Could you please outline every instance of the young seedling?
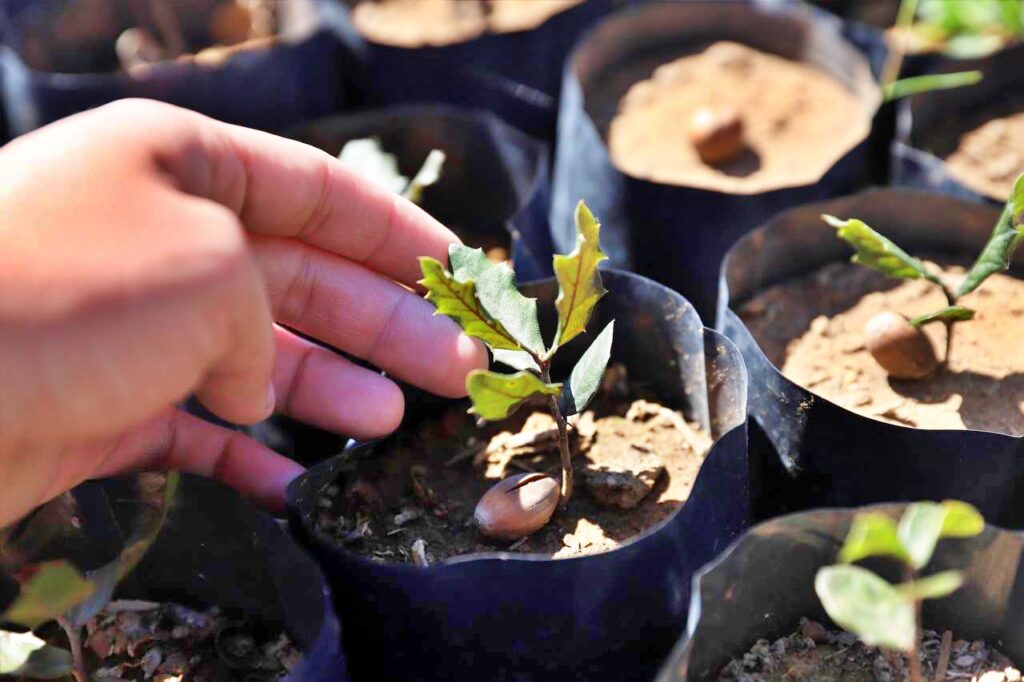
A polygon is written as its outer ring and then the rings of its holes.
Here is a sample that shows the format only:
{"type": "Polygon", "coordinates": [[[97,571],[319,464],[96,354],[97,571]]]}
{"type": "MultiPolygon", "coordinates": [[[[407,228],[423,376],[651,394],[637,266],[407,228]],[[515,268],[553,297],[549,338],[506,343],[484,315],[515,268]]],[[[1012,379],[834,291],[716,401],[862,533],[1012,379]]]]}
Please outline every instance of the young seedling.
{"type": "MultiPolygon", "coordinates": [[[[606,257],[599,245],[599,224],[582,201],[576,207],[575,220],[578,235],[575,249],[569,255],[554,255],[554,268],[560,291],[555,303],[559,319],[552,345],[546,346],[540,332],[536,300],[519,294],[511,268],[489,261],[482,250],[453,244],[449,251],[450,271],[434,258],[420,258],[424,278],[421,282],[438,312],[454,319],[467,334],[483,341],[491,351],[495,360],[518,371],[512,375],[480,370],[469,374],[466,385],[472,404],[471,412],[488,421],[505,419],[528,400],[543,397],[557,426],[561,468],[560,499],[563,510],[568,505],[573,489],[573,473],[566,418],[584,410],[596,393],[610,356],[614,322],[609,323],[579,360],[565,383],[552,382],[551,363],[557,350],[585,331],[598,300],[605,294],[598,266],[606,257]]],[[[519,500],[550,499],[547,495],[531,491],[548,489],[540,478],[512,484],[507,492],[519,500]]],[[[534,508],[522,510],[539,521],[533,531],[545,524],[555,507],[552,503],[546,517],[534,508]]],[[[517,528],[522,535],[530,534],[512,522],[498,525],[517,528]]]]}
{"type": "MultiPolygon", "coordinates": [[[[978,83],[983,78],[980,70],[949,73],[929,74],[902,79],[898,78],[913,30],[915,17],[918,12],[918,0],[901,0],[895,25],[892,30],[893,40],[882,70],[881,81],[884,101],[891,101],[924,92],[957,88],[978,83]]],[[[939,0],[941,5],[953,5],[957,4],[939,0]]],[[[935,4],[925,0],[928,7],[935,4]]]]}
{"type": "Polygon", "coordinates": [[[440,178],[446,156],[442,151],[435,149],[430,151],[420,169],[411,180],[399,172],[398,162],[395,156],[384,151],[379,139],[375,138],[365,138],[348,141],[339,154],[338,158],[341,163],[355,171],[368,180],[388,190],[401,195],[419,204],[423,189],[436,183],[440,178]]]}
{"type": "Polygon", "coordinates": [[[984,528],[984,519],[973,506],[956,500],[939,503],[925,502],[908,505],[898,524],[883,512],[868,512],[857,515],[838,557],[841,563],[819,569],[815,579],[815,590],[828,615],[835,623],[856,635],[868,646],[879,646],[907,654],[909,682],[923,682],[919,650],[921,634],[921,604],[923,600],[945,597],[957,590],[964,580],[961,571],[949,570],[922,577],[918,574],[930,561],[939,540],[943,538],[965,538],[980,534],[984,528]],[[894,585],[869,570],[851,564],[870,557],[890,557],[903,564],[903,583],[894,585]]]}
{"type": "MultiPolygon", "coordinates": [[[[55,620],[67,636],[70,652],[48,645],[31,632],[22,633],[0,630],[0,674],[40,679],[54,679],[71,675],[79,682],[87,682],[89,676],[83,653],[82,629],[111,599],[117,584],[135,568],[154,541],[165,522],[178,485],[178,473],[156,474],[143,473],[136,478],[138,499],[134,500],[137,512],[133,527],[118,555],[109,563],[84,574],[67,559],[53,559],[42,561],[24,560],[37,554],[49,554],[51,545],[60,548],[90,540],[76,536],[76,531],[82,524],[73,495],[68,493],[42,507],[21,523],[5,530],[0,537],[0,563],[12,572],[20,588],[17,597],[0,615],[0,622],[33,628],[55,620]]],[[[117,524],[111,513],[110,524],[117,524]]]]}
{"type": "Polygon", "coordinates": [[[891,33],[893,43],[910,47],[916,52],[941,52],[948,56],[959,59],[981,57],[1000,49],[1024,37],[1024,5],[1017,0],[970,0],[966,2],[959,0],[902,0],[900,15],[907,15],[906,20],[897,22],[891,33]]]}
{"type": "Polygon", "coordinates": [[[893,278],[910,279],[924,278],[941,289],[947,300],[947,307],[910,319],[892,312],[881,313],[870,320],[865,331],[866,345],[877,362],[894,378],[919,379],[926,377],[938,367],[948,365],[955,324],[973,318],[975,311],[957,303],[961,298],[979,287],[990,275],[1008,270],[1011,257],[1024,238],[1024,174],[1018,178],[988,241],[960,285],[955,288],[921,261],[911,256],[893,242],[858,219],[843,220],[829,215],[822,216],[823,220],[837,230],[837,235],[855,248],[852,261],[883,273],[893,278]],[[932,322],[943,322],[947,330],[945,355],[939,363],[930,342],[920,328],[932,322]]]}

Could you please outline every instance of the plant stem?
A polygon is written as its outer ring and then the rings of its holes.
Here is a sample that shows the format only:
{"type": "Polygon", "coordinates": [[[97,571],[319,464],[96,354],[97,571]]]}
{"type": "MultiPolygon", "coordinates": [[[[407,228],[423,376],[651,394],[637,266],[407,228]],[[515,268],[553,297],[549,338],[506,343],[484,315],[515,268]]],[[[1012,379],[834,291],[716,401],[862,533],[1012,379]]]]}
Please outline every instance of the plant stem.
{"type": "Polygon", "coordinates": [[[887,86],[898,79],[905,53],[908,40],[906,34],[916,15],[918,0],[901,0],[895,25],[896,34],[884,63],[880,80],[883,87],[887,86]]]}
{"type": "MultiPolygon", "coordinates": [[[[921,624],[921,612],[922,600],[915,600],[914,607],[914,630],[913,645],[911,651],[907,654],[908,662],[908,670],[909,682],[924,682],[922,673],[920,660],[921,624]]],[[[904,569],[904,582],[913,582],[917,575],[911,566],[907,565],[904,569]]]]}
{"type": "MultiPolygon", "coordinates": [[[[558,439],[562,470],[561,474],[560,508],[564,511],[567,507],[573,491],[574,478],[568,439],[567,423],[558,406],[558,402],[554,396],[547,396],[549,409],[557,425],[558,431],[558,439]]],[[[540,364],[542,379],[545,383],[550,383],[550,361],[546,361],[540,364]]]]}
{"type": "MultiPolygon", "coordinates": [[[[946,337],[946,344],[945,353],[940,364],[944,369],[948,369],[951,353],[953,341],[953,336],[955,320],[945,319],[946,337]]],[[[951,307],[956,305],[956,297],[953,291],[947,285],[943,283],[942,288],[944,294],[947,300],[947,304],[951,307]]]]}
{"type": "Polygon", "coordinates": [[[68,640],[71,652],[73,665],[73,672],[76,682],[88,682],[88,673],[83,654],[81,636],[79,628],[74,627],[65,617],[61,616],[55,619],[64,632],[68,640]]]}

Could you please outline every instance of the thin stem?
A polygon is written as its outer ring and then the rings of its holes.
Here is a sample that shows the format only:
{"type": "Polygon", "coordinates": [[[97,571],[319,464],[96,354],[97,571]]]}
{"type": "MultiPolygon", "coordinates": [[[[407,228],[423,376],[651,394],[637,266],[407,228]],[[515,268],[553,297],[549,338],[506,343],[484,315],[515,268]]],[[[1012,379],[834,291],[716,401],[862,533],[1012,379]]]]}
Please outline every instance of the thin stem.
{"type": "Polygon", "coordinates": [[[88,673],[83,654],[81,635],[79,628],[72,625],[65,617],[61,616],[56,619],[58,623],[64,632],[68,640],[71,652],[73,665],[73,672],[76,682],[88,682],[88,673]]]}
{"type": "MultiPolygon", "coordinates": [[[[564,511],[567,507],[573,491],[573,472],[568,437],[567,423],[558,406],[558,402],[554,396],[547,396],[549,409],[558,427],[559,445],[561,460],[561,483],[560,508],[564,511]]],[[[550,361],[540,363],[542,379],[545,383],[550,383],[550,361]]]]}
{"type": "Polygon", "coordinates": [[[881,76],[881,83],[884,88],[898,79],[905,53],[908,40],[906,33],[912,23],[916,13],[918,0],[901,0],[895,25],[896,30],[893,43],[884,63],[881,76]]]}
{"type": "MultiPolygon", "coordinates": [[[[921,600],[915,600],[914,607],[914,630],[913,645],[911,651],[907,654],[908,662],[908,668],[909,682],[924,682],[920,660],[920,646],[922,630],[921,625],[921,600]]],[[[904,566],[904,582],[913,582],[916,577],[915,570],[909,565],[904,566]]]]}
{"type": "MultiPolygon", "coordinates": [[[[946,344],[945,353],[940,364],[944,369],[948,369],[952,349],[955,320],[948,319],[944,321],[946,332],[946,344]]],[[[944,282],[941,286],[949,307],[956,305],[956,295],[944,282]]]]}

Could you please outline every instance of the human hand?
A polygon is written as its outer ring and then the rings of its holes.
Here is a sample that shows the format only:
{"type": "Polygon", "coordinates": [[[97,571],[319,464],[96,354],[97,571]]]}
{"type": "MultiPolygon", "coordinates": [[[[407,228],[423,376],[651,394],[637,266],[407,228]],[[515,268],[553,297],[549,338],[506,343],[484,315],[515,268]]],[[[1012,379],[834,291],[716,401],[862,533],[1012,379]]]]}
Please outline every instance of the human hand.
{"type": "Polygon", "coordinates": [[[268,417],[274,409],[317,426],[364,438],[385,435],[399,424],[403,410],[402,393],[392,381],[297,336],[274,321],[372,362],[395,377],[448,397],[463,396],[465,374],[487,363],[484,348],[409,289],[419,277],[418,255],[447,260],[447,246],[458,238],[413,204],[359,180],[327,154],[300,143],[219,122],[167,105],[140,100],[119,102],[61,121],[17,140],[0,150],[0,485],[0,527],[84,480],[142,468],[173,468],[217,477],[266,505],[280,506],[285,486],[302,468],[244,435],[204,422],[173,407],[193,391],[206,407],[225,420],[248,425],[268,417]]]}

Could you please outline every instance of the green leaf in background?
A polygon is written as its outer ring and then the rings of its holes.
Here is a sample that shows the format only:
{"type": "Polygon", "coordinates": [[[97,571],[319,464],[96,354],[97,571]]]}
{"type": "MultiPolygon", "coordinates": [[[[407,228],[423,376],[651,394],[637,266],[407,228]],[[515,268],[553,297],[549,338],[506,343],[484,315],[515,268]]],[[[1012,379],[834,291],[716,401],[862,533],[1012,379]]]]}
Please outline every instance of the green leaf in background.
{"type": "Polygon", "coordinates": [[[945,509],[946,513],[940,533],[940,537],[947,538],[960,538],[971,537],[981,534],[984,530],[985,522],[981,513],[973,506],[965,502],[954,500],[945,500],[939,505],[945,509]]]}
{"type": "Polygon", "coordinates": [[[30,574],[25,580],[20,580],[20,591],[14,601],[0,616],[1,620],[32,628],[54,619],[86,600],[94,592],[94,586],[87,581],[78,570],[65,561],[58,560],[41,563],[25,567],[21,570],[30,574]]]}
{"type": "Polygon", "coordinates": [[[901,79],[885,85],[883,89],[884,99],[890,101],[925,92],[952,89],[976,84],[982,80],[983,75],[981,71],[974,70],[961,72],[926,75],[901,79]]]}
{"type": "Polygon", "coordinates": [[[428,155],[420,169],[409,183],[402,193],[404,197],[417,204],[421,201],[423,189],[436,183],[440,178],[446,156],[441,150],[434,149],[428,155]]]}
{"type": "Polygon", "coordinates": [[[558,395],[561,390],[561,384],[547,384],[531,372],[523,371],[509,375],[480,370],[475,370],[468,375],[466,383],[467,391],[473,405],[471,412],[486,420],[494,421],[506,418],[517,409],[526,400],[536,395],[558,395]]]}
{"type": "Polygon", "coordinates": [[[31,632],[17,633],[0,630],[0,675],[10,675],[16,677],[26,677],[34,679],[61,679],[71,675],[73,665],[71,654],[63,649],[51,646],[31,632]]]}
{"type": "Polygon", "coordinates": [[[896,586],[896,589],[904,598],[917,601],[944,597],[954,593],[963,583],[963,576],[960,571],[948,570],[896,586]]]}
{"type": "Polygon", "coordinates": [[[974,310],[958,305],[946,307],[936,311],[915,317],[909,320],[909,324],[915,327],[920,327],[933,322],[950,320],[955,321],[964,321],[972,319],[975,314],[974,310]]]}
{"type": "Polygon", "coordinates": [[[912,257],[890,240],[857,219],[842,220],[830,215],[822,215],[823,220],[837,230],[837,235],[856,249],[852,261],[878,271],[895,278],[909,279],[924,278],[941,285],[941,280],[927,269],[923,263],[912,257]]]}
{"type": "Polygon", "coordinates": [[[385,152],[378,138],[368,138],[351,140],[345,144],[337,158],[343,165],[358,173],[361,177],[395,194],[402,194],[409,185],[409,179],[399,172],[397,158],[393,155],[385,152]]]}
{"type": "Polygon", "coordinates": [[[614,331],[614,320],[607,325],[581,357],[573,369],[568,381],[563,385],[559,399],[559,409],[565,417],[584,411],[600,387],[603,376],[609,359],[614,331]]]}
{"type": "Polygon", "coordinates": [[[524,297],[517,289],[514,272],[506,263],[495,263],[489,260],[481,248],[471,248],[456,244],[449,247],[449,257],[454,278],[460,282],[474,281],[476,288],[476,296],[485,311],[495,320],[525,349],[539,356],[544,353],[544,345],[539,328],[536,299],[524,297]]]}
{"type": "Polygon", "coordinates": [[[385,151],[378,138],[353,139],[346,143],[338,156],[338,160],[345,166],[371,182],[391,192],[402,195],[415,203],[419,203],[424,188],[434,184],[439,180],[446,157],[442,151],[434,149],[429,153],[420,169],[411,181],[400,173],[397,157],[385,151]]]}
{"type": "Polygon", "coordinates": [[[600,225],[583,201],[579,201],[574,216],[577,232],[577,244],[569,255],[554,255],[554,272],[559,285],[559,293],[555,305],[559,315],[558,328],[552,350],[566,343],[576,336],[584,332],[597,302],[606,293],[598,268],[599,263],[609,257],[601,251],[599,240],[600,225]]]}
{"type": "Polygon", "coordinates": [[[879,556],[890,556],[905,561],[909,561],[909,556],[898,535],[896,522],[892,518],[881,512],[868,512],[855,515],[849,532],[839,555],[839,560],[845,563],[852,563],[868,557],[879,556]]]}
{"type": "Polygon", "coordinates": [[[836,624],[855,634],[868,646],[881,646],[902,651],[909,651],[913,648],[915,637],[915,607],[913,601],[902,596],[895,587],[870,571],[857,566],[847,565],[838,565],[820,568],[815,579],[815,590],[823,606],[830,617],[836,624]]]}
{"type": "Polygon", "coordinates": [[[1012,255],[1019,246],[1024,234],[1022,227],[1024,223],[1024,174],[1016,180],[1009,199],[986,244],[978,258],[969,271],[956,293],[957,298],[973,291],[991,275],[1008,269],[1012,255]]]}
{"type": "Polygon", "coordinates": [[[427,289],[427,299],[433,303],[437,309],[435,314],[443,314],[455,320],[467,335],[478,338],[493,349],[502,349],[508,351],[519,351],[521,347],[505,328],[485,311],[477,297],[475,282],[471,280],[460,282],[453,277],[438,260],[428,257],[421,257],[419,261],[424,278],[417,282],[427,289]]]}
{"type": "Polygon", "coordinates": [[[496,349],[492,349],[493,360],[517,370],[533,370],[539,372],[540,368],[532,356],[528,353],[523,351],[496,349]]]}

